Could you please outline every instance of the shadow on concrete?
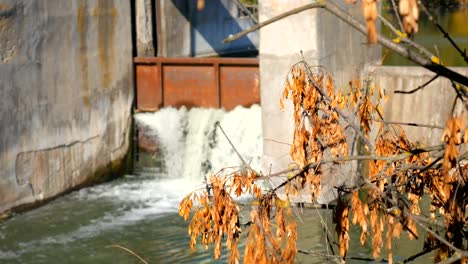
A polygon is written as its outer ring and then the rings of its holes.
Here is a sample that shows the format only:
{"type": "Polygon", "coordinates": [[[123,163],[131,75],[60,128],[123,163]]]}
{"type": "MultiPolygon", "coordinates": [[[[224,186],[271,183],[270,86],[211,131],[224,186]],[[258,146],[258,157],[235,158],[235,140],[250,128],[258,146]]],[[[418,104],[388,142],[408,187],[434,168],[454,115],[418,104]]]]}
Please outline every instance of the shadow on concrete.
{"type": "Polygon", "coordinates": [[[178,10],[190,23],[190,39],[191,37],[190,52],[190,56],[209,55],[217,55],[226,57],[233,56],[256,56],[258,53],[259,39],[258,32],[254,32],[234,42],[223,44],[222,40],[232,34],[237,33],[254,25],[254,21],[249,16],[245,15],[235,3],[230,3],[238,0],[225,0],[207,1],[203,10],[197,10],[197,0],[171,0],[174,5],[178,10]]]}

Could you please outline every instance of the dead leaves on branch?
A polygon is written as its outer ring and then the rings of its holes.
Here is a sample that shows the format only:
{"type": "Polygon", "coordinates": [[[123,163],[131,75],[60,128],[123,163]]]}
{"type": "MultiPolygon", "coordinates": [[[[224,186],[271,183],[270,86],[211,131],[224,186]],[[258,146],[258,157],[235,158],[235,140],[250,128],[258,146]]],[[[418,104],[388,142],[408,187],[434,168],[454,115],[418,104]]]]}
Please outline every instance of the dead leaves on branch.
{"type": "Polygon", "coordinates": [[[244,263],[293,263],[297,253],[296,243],[297,237],[297,225],[291,215],[291,210],[289,207],[275,206],[277,202],[282,203],[273,193],[265,196],[260,200],[260,204],[257,210],[252,210],[250,214],[252,225],[248,235],[244,258],[244,263]],[[271,214],[276,214],[272,221],[271,214]]]}
{"type": "Polygon", "coordinates": [[[362,0],[362,5],[364,17],[366,21],[367,27],[367,42],[371,44],[373,44],[377,43],[377,35],[376,22],[378,14],[377,9],[377,0],[362,0]]]}
{"type": "Polygon", "coordinates": [[[197,242],[197,237],[201,236],[201,242],[207,250],[209,244],[214,244],[214,258],[217,259],[221,256],[222,241],[224,236],[226,236],[226,247],[231,250],[231,258],[234,260],[238,258],[237,242],[241,231],[239,221],[239,208],[233,199],[225,189],[226,178],[213,175],[210,179],[213,195],[210,199],[206,191],[193,193],[185,197],[181,202],[179,206],[179,213],[187,221],[193,207],[194,203],[198,203],[198,207],[193,214],[191,222],[188,228],[188,233],[190,236],[190,246],[193,251],[197,242]]]}
{"type": "MultiPolygon", "coordinates": [[[[410,141],[402,127],[379,122],[378,129],[371,155],[376,159],[369,157],[369,173],[359,186],[343,186],[339,188],[339,199],[333,216],[340,255],[344,261],[349,250],[350,224],[357,225],[361,228],[360,241],[362,245],[371,238],[374,258],[379,258],[384,245],[390,264],[393,260],[392,243],[405,232],[411,240],[419,237],[414,218],[421,215],[420,201],[424,195],[430,196],[432,220],[437,221],[437,213],[443,220],[445,228],[442,232],[446,240],[461,250],[466,250],[466,239],[461,231],[464,227],[468,196],[468,164],[460,165],[460,147],[468,141],[468,130],[463,123],[467,116],[449,118],[441,140],[445,146],[426,148],[420,143],[410,141]]],[[[309,67],[304,61],[293,66],[287,76],[280,103],[283,108],[283,100],[291,100],[293,104],[294,136],[290,154],[295,163],[294,173],[286,175],[284,184],[287,198],[304,190],[311,195],[313,202],[319,196],[324,169],[321,164],[328,162],[338,166],[353,159],[348,154],[348,146],[343,119],[345,115],[351,116],[363,138],[369,139],[375,121],[382,121],[383,113],[381,104],[386,98],[385,92],[368,78],[351,81],[344,91],[337,91],[330,74],[309,67]]],[[[183,199],[179,207],[179,214],[187,220],[192,216],[188,230],[190,237],[190,245],[193,250],[198,240],[207,248],[212,244],[216,260],[221,255],[223,244],[230,252],[229,263],[238,263],[240,258],[238,244],[240,236],[247,235],[243,263],[293,263],[296,256],[297,226],[291,213],[289,200],[279,200],[275,189],[264,193],[258,184],[258,174],[246,168],[232,173],[220,173],[210,177],[211,196],[205,191],[195,192],[183,199]],[[248,224],[240,224],[240,208],[232,196],[240,196],[248,193],[257,204],[251,205],[248,224]]],[[[430,234],[426,244],[438,248],[435,260],[444,260],[453,255],[454,251],[430,234]]]]}
{"type": "MultiPolygon", "coordinates": [[[[378,0],[362,0],[362,8],[364,19],[366,20],[367,30],[367,43],[369,44],[373,44],[377,43],[378,37],[378,35],[376,27],[376,21],[378,16],[377,1],[378,0]]],[[[351,4],[355,4],[358,0],[346,0],[346,3],[351,4]]]]}
{"type": "Polygon", "coordinates": [[[441,141],[446,144],[443,167],[444,169],[444,174],[448,175],[448,171],[452,168],[454,168],[456,164],[456,159],[459,153],[458,146],[463,142],[464,138],[462,132],[463,124],[463,120],[460,118],[453,117],[448,120],[444,131],[442,135],[441,141]]]}
{"type": "MultiPolygon", "coordinates": [[[[398,9],[398,14],[401,18],[404,31],[409,35],[413,34],[418,32],[419,8],[416,0],[399,0],[398,9]]],[[[361,0],[362,4],[363,16],[366,22],[367,28],[367,44],[373,44],[377,43],[378,39],[378,35],[376,27],[376,21],[378,17],[378,0],[361,0]]],[[[351,4],[355,4],[358,0],[346,0],[346,3],[351,4]]]]}
{"type": "Polygon", "coordinates": [[[418,8],[417,1],[415,0],[400,0],[399,3],[399,15],[401,16],[402,20],[403,27],[406,33],[409,34],[417,33],[418,31],[419,10],[418,8]]]}
{"type": "Polygon", "coordinates": [[[317,72],[307,75],[303,65],[298,64],[293,66],[287,78],[280,104],[283,105],[283,100],[291,99],[294,106],[294,137],[290,152],[292,158],[301,168],[310,163],[316,163],[321,161],[326,151],[330,152],[333,157],[347,156],[348,147],[344,133],[344,129],[339,123],[339,117],[334,107],[344,109],[346,102],[342,95],[336,92],[331,76],[322,72],[317,72]],[[319,89],[328,96],[332,100],[326,100],[319,90],[319,89]]]}
{"type": "Polygon", "coordinates": [[[242,232],[247,232],[247,237],[243,263],[293,263],[297,252],[296,246],[297,234],[297,227],[289,207],[285,206],[286,202],[281,200],[273,193],[263,195],[259,185],[255,182],[257,175],[252,171],[244,169],[228,175],[219,174],[211,176],[209,182],[212,194],[210,197],[206,191],[194,192],[184,198],[179,205],[179,213],[187,221],[193,212],[188,229],[188,233],[190,237],[190,246],[193,251],[198,239],[207,250],[209,245],[213,245],[214,258],[218,259],[221,255],[223,242],[228,250],[230,250],[229,263],[239,263],[240,255],[238,244],[242,232]],[[250,224],[244,225],[240,224],[240,207],[231,195],[239,196],[243,194],[251,194],[258,202],[258,206],[252,206],[250,213],[250,224]]]}

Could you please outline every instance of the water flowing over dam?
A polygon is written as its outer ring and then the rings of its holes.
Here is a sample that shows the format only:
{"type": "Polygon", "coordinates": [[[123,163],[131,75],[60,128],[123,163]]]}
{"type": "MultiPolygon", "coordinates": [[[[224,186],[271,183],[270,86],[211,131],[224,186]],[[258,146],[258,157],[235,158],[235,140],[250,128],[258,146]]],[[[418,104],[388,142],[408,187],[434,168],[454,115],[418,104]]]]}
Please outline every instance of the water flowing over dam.
{"type": "Polygon", "coordinates": [[[188,110],[184,107],[178,110],[174,108],[166,108],[154,113],[140,113],[135,115],[136,124],[140,127],[144,127],[148,134],[156,139],[160,146],[162,153],[165,173],[172,179],[183,179],[191,181],[200,181],[209,172],[216,172],[223,168],[242,165],[241,161],[231,146],[228,140],[215,125],[218,122],[243,158],[254,168],[260,169],[261,163],[262,143],[261,120],[261,109],[257,104],[249,108],[237,107],[229,112],[219,109],[206,109],[196,108],[188,110]]]}

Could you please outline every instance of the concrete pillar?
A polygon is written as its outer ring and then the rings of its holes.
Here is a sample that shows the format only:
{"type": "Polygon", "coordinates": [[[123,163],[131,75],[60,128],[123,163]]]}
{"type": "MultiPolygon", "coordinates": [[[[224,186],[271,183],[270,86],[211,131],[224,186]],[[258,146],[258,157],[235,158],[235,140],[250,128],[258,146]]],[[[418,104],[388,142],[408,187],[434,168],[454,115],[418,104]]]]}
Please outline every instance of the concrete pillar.
{"type": "MultiPolygon", "coordinates": [[[[368,47],[365,43],[367,38],[324,9],[312,9],[288,17],[262,28],[260,32],[260,75],[263,133],[264,139],[263,170],[275,172],[287,168],[288,164],[292,162],[289,153],[293,137],[293,107],[290,101],[285,101],[285,112],[280,111],[279,102],[286,76],[291,66],[301,59],[301,50],[306,60],[313,66],[324,66],[333,76],[337,87],[344,87],[349,80],[360,75],[366,64],[375,62],[380,53],[380,48],[376,46],[368,47]]],[[[259,0],[259,21],[264,21],[284,12],[315,1],[309,0],[259,0]]],[[[360,6],[346,4],[341,0],[335,1],[357,17],[362,18],[360,6]]]]}
{"type": "Polygon", "coordinates": [[[152,7],[151,0],[135,0],[136,32],[136,38],[137,52],[137,56],[155,56],[155,51],[153,43],[153,26],[152,7]]]}

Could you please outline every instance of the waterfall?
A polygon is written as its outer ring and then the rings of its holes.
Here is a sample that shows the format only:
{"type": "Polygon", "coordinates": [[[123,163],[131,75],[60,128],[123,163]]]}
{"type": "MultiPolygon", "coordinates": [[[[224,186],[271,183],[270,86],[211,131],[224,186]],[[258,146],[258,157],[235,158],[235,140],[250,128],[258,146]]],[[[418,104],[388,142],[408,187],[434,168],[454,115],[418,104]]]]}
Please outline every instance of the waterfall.
{"type": "Polygon", "coordinates": [[[195,108],[188,110],[184,107],[179,109],[171,108],[165,108],[153,113],[139,113],[134,116],[139,127],[144,127],[158,143],[162,152],[164,164],[164,173],[168,178],[179,179],[195,182],[201,182],[206,174],[216,172],[223,168],[243,165],[242,163],[224,135],[214,124],[218,122],[226,133],[231,141],[242,156],[253,168],[260,169],[261,164],[262,144],[261,109],[257,104],[248,108],[239,106],[231,111],[226,111],[219,109],[209,109],[195,108]]]}

